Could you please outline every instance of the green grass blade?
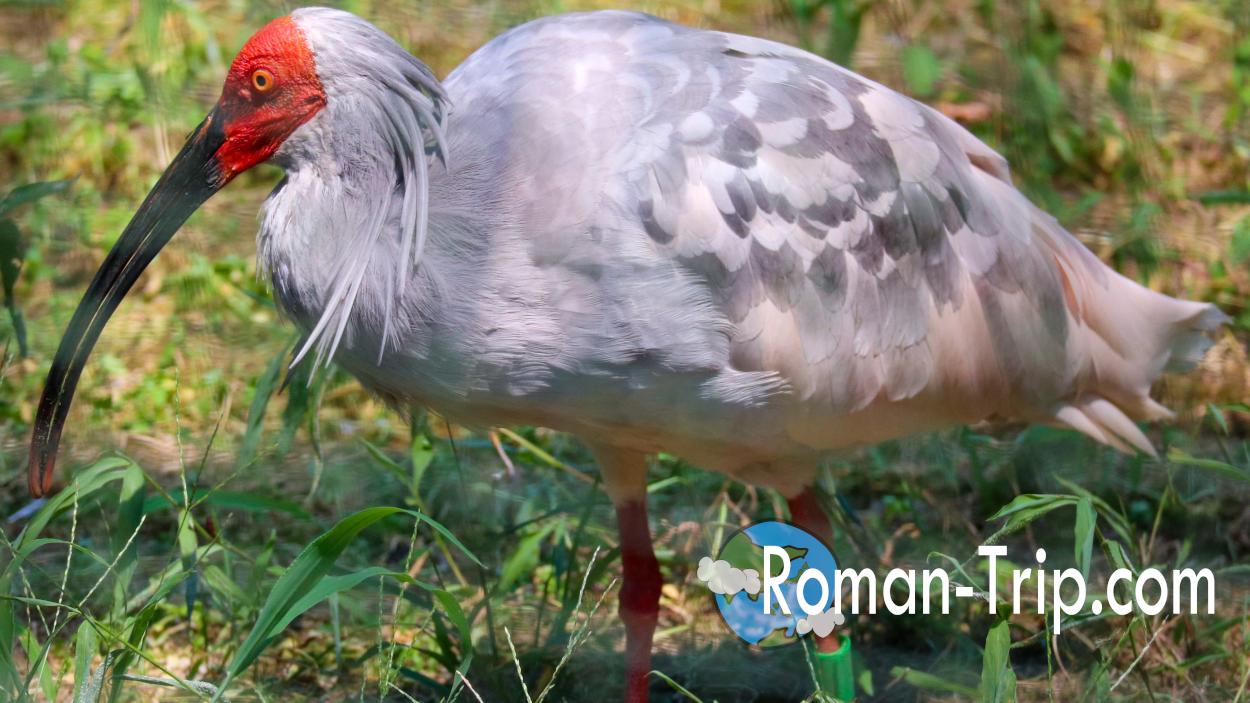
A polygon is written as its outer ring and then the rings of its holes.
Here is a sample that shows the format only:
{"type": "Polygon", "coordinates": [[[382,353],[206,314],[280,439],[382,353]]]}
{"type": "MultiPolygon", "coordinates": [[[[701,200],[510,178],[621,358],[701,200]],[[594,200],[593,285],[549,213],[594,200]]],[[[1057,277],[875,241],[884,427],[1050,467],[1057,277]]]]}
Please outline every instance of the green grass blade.
{"type": "Polygon", "coordinates": [[[1115,509],[1102,499],[1080,486],[1059,476],[1055,476],[1056,480],[1071,491],[1076,497],[1089,499],[1096,512],[1123,538],[1131,542],[1131,525],[1121,512],[1115,509]]]}
{"type": "Polygon", "coordinates": [[[1077,503],[1079,499],[1071,495],[1051,494],[1022,494],[998,511],[990,520],[1007,517],[1008,521],[999,531],[985,540],[984,544],[993,544],[1000,538],[1022,528],[1034,520],[1056,509],[1077,503]]]}
{"type": "Polygon", "coordinates": [[[405,510],[403,511],[418,518],[433,528],[445,537],[476,564],[485,568],[478,558],[466,547],[461,543],[459,539],[445,527],[425,514],[418,511],[405,510]]]}
{"type": "Polygon", "coordinates": [[[1089,571],[1091,562],[1096,521],[1096,516],[1092,501],[1088,498],[1081,498],[1077,504],[1077,512],[1075,524],[1075,535],[1074,554],[1078,568],[1083,578],[1088,579],[1089,571]]]}
{"type": "Polygon", "coordinates": [[[471,627],[463,611],[458,602],[450,593],[404,574],[394,574],[393,578],[414,584],[430,592],[440,603],[450,619],[460,633],[462,645],[461,660],[456,670],[459,676],[455,677],[448,700],[455,700],[455,696],[471,665],[474,654],[471,627]]]}
{"type": "Polygon", "coordinates": [[[265,546],[258,555],[247,578],[245,589],[250,593],[259,594],[263,580],[268,569],[276,544],[276,534],[272,532],[265,546]]]}
{"type": "Polygon", "coordinates": [[[1250,203],[1250,191],[1231,189],[1227,190],[1210,191],[1188,195],[1190,199],[1196,200],[1205,205],[1241,204],[1250,203]]]}
{"type": "MultiPolygon", "coordinates": [[[[285,456],[289,451],[299,428],[303,423],[311,406],[313,395],[311,371],[314,364],[302,363],[293,369],[288,369],[283,384],[287,397],[287,403],[282,415],[282,426],[277,444],[279,457],[285,456]]],[[[299,335],[295,342],[299,344],[299,335]]]]}
{"type": "Polygon", "coordinates": [[[127,674],[120,677],[122,680],[190,691],[203,696],[212,696],[217,700],[229,703],[229,699],[224,696],[219,688],[204,681],[182,681],[175,679],[144,676],[127,674]]]}
{"type": "Polygon", "coordinates": [[[30,183],[13,189],[0,203],[0,216],[4,215],[17,206],[63,191],[77,180],[77,175],[75,178],[56,181],[30,183]]]}
{"type": "Polygon", "coordinates": [[[126,546],[142,521],[146,490],[146,480],[142,469],[136,464],[131,464],[125,472],[119,497],[117,527],[112,536],[112,551],[116,558],[114,589],[114,607],[118,609],[124,608],[126,591],[133,576],[137,561],[138,545],[126,546]]]}
{"type": "Polygon", "coordinates": [[[16,304],[14,292],[26,253],[26,245],[19,228],[13,220],[0,218],[0,283],[3,289],[4,297],[3,301],[10,314],[15,336],[18,342],[20,355],[25,358],[29,353],[24,322],[21,313],[16,304]]]}
{"type": "Polygon", "coordinates": [[[1192,466],[1206,469],[1233,478],[1243,481],[1250,481],[1250,473],[1228,463],[1210,459],[1196,458],[1177,448],[1173,447],[1168,452],[1167,459],[1173,463],[1192,466]]]}
{"type": "Polygon", "coordinates": [[[97,647],[97,634],[95,628],[87,622],[83,622],[77,631],[75,643],[75,682],[74,701],[81,702],[85,700],[84,695],[90,682],[92,661],[97,647]]]}
{"type": "Polygon", "coordinates": [[[162,601],[174,588],[191,575],[190,573],[181,569],[181,561],[177,561],[163,572],[154,577],[148,589],[129,600],[127,605],[128,609],[144,607],[162,601]]]}
{"type": "Polygon", "coordinates": [[[433,446],[429,438],[422,434],[413,434],[410,443],[410,457],[412,464],[412,489],[415,497],[419,499],[420,485],[422,479],[434,456],[433,446]]]}
{"type": "Polygon", "coordinates": [[[121,681],[135,661],[136,657],[133,650],[139,649],[144,639],[154,617],[158,607],[156,603],[152,603],[143,608],[132,621],[127,639],[132,649],[125,649],[118,657],[110,674],[114,681],[111,687],[109,697],[109,703],[116,703],[120,698],[122,688],[121,681]]]}
{"type": "MultiPolygon", "coordinates": [[[[383,518],[398,513],[406,513],[424,520],[450,540],[476,562],[480,563],[448,530],[438,523],[417,512],[394,507],[377,507],[358,512],[341,520],[336,526],[315,540],[300,553],[275,584],[261,609],[255,625],[227,667],[227,682],[248,668],[281,630],[278,626],[290,622],[288,617],[324,579],[340,555],[362,530],[383,518]]],[[[445,599],[434,589],[414,580],[415,584],[433,592],[447,608],[449,601],[459,613],[459,606],[448,594],[445,599]]],[[[464,631],[468,631],[466,621],[464,631]]]]}
{"type": "MultiPolygon", "coordinates": [[[[47,660],[48,654],[55,640],[55,633],[50,633],[46,638],[42,646],[39,646],[34,633],[28,628],[25,633],[22,644],[26,652],[28,663],[28,669],[24,682],[18,686],[19,691],[28,691],[35,676],[38,675],[40,687],[48,701],[55,701],[59,688],[52,676],[52,666],[47,660]]],[[[44,602],[51,606],[61,607],[49,602],[44,602]]]]}
{"type": "Polygon", "coordinates": [[[340,676],[345,672],[343,656],[343,643],[338,593],[330,594],[328,599],[331,612],[331,620],[334,648],[336,668],[340,676]]]}
{"type": "Polygon", "coordinates": [[[1022,513],[1030,514],[1040,510],[1045,512],[1075,501],[1071,496],[1059,494],[1021,494],[988,519],[994,520],[1022,513]]]}
{"type": "Polygon", "coordinates": [[[378,520],[401,511],[392,507],[379,507],[361,511],[341,520],[334,528],[317,538],[302,551],[274,585],[262,607],[255,625],[231,661],[227,671],[227,681],[247,669],[270,643],[275,625],[283,621],[287,615],[328,573],[343,551],[360,532],[378,520]]]}
{"type": "Polygon", "coordinates": [[[247,492],[231,491],[213,491],[206,497],[206,502],[216,507],[231,509],[237,509],[255,512],[271,511],[284,513],[303,520],[311,519],[312,515],[301,505],[292,501],[270,498],[247,492]]]}
{"type": "Polygon", "coordinates": [[[894,667],[891,671],[891,677],[901,678],[910,684],[919,688],[935,691],[951,692],[975,699],[979,694],[978,690],[958,684],[924,672],[914,670],[908,667],[894,667]]]}
{"type": "Polygon", "coordinates": [[[552,521],[531,534],[524,537],[519,544],[505,560],[502,569],[500,579],[495,589],[495,593],[501,596],[506,593],[522,574],[533,569],[538,564],[539,550],[542,543],[561,523],[557,521],[552,521]]]}
{"type": "MultiPolygon", "coordinates": [[[[193,493],[190,503],[194,504],[202,501],[210,505],[221,508],[243,510],[251,512],[264,512],[268,511],[284,513],[300,519],[308,520],[312,516],[304,507],[295,502],[270,498],[253,493],[232,491],[197,489],[193,493]]],[[[143,506],[143,514],[149,514],[168,507],[179,507],[185,503],[181,490],[170,492],[170,496],[180,503],[173,505],[163,496],[155,495],[147,498],[143,506]]]]}
{"type": "Polygon", "coordinates": [[[0,594],[0,600],[4,600],[14,602],[19,602],[28,605],[40,607],[47,607],[51,608],[73,610],[71,606],[44,599],[2,594],[0,594]]]}
{"type": "Polygon", "coordinates": [[[104,658],[83,687],[79,696],[75,699],[75,703],[98,703],[103,692],[104,675],[114,656],[116,656],[112,653],[108,653],[104,658]]]}
{"type": "Polygon", "coordinates": [[[36,512],[14,544],[15,551],[19,554],[26,554],[30,545],[38,536],[50,521],[73,506],[76,492],[80,501],[112,481],[125,479],[126,469],[132,464],[128,459],[113,457],[100,460],[75,476],[71,484],[53,497],[36,512]]]}
{"type": "Polygon", "coordinates": [[[653,670],[648,673],[656,676],[666,682],[682,695],[696,703],[703,703],[703,701],[685,688],[659,670],[653,670]]]}
{"type": "Polygon", "coordinates": [[[236,466],[247,466],[256,456],[262,433],[264,416],[270,399],[277,387],[281,377],[281,372],[286,352],[285,348],[270,360],[265,371],[258,380],[254,397],[248,412],[246,432],[236,460],[236,466]]]}
{"type": "Polygon", "coordinates": [[[246,591],[242,589],[216,564],[203,565],[202,570],[205,584],[208,588],[225,602],[241,605],[245,607],[256,607],[257,603],[253,591],[246,591]]]}
{"type": "Polygon", "coordinates": [[[360,571],[349,574],[337,576],[326,576],[288,610],[285,616],[273,626],[271,634],[276,635],[280,633],[297,617],[322,601],[337,593],[354,587],[366,579],[376,576],[393,576],[393,572],[383,567],[371,567],[360,571]]]}
{"type": "Polygon", "coordinates": [[[981,686],[981,700],[987,703],[1005,703],[1015,700],[1015,677],[1011,667],[1009,655],[1011,641],[1009,625],[1005,617],[998,617],[988,632],[984,653],[981,686]]]}
{"type": "Polygon", "coordinates": [[[13,606],[13,601],[2,601],[0,605],[0,685],[7,691],[16,691],[21,684],[22,678],[12,654],[15,641],[14,637],[15,629],[13,606]]]}
{"type": "Polygon", "coordinates": [[[186,582],[185,593],[188,620],[190,620],[194,611],[198,589],[197,555],[199,548],[194,521],[187,510],[181,510],[179,521],[178,542],[183,570],[190,575],[186,582]]]}
{"type": "Polygon", "coordinates": [[[363,438],[359,441],[361,441],[370,455],[381,465],[400,480],[403,484],[411,489],[410,483],[411,479],[407,472],[400,465],[385,454],[382,450],[363,438]]]}

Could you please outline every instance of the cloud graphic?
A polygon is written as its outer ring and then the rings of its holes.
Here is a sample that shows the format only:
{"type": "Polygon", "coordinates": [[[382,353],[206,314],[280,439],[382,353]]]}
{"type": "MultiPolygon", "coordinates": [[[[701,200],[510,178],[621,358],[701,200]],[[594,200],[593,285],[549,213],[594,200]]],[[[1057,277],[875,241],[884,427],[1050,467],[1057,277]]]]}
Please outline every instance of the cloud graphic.
{"type": "Polygon", "coordinates": [[[813,631],[819,637],[828,636],[836,627],[845,623],[845,617],[840,611],[830,608],[829,610],[809,616],[805,619],[799,619],[796,624],[796,634],[801,636],[813,631]]]}
{"type": "Polygon", "coordinates": [[[761,583],[758,570],[752,569],[737,569],[724,560],[713,561],[710,557],[702,557],[697,573],[698,578],[707,583],[709,589],[718,594],[733,595],[744,590],[753,596],[761,591],[761,583]]]}
{"type": "MultiPolygon", "coordinates": [[[[703,581],[708,581],[711,579],[714,563],[711,558],[705,556],[700,561],[697,573],[698,578],[703,581]]],[[[728,567],[728,561],[723,561],[719,563],[723,563],[728,567]]]]}
{"type": "Polygon", "coordinates": [[[761,582],[759,572],[754,569],[745,569],[744,573],[746,577],[746,584],[743,590],[752,595],[757,595],[761,590],[761,582]]]}

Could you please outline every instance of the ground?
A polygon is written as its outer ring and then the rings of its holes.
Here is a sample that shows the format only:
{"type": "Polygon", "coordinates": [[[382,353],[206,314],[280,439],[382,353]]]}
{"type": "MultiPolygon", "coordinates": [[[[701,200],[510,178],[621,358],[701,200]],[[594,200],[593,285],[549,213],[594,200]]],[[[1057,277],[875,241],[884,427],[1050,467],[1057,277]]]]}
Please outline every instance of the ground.
{"type": "MultiPolygon", "coordinates": [[[[492,438],[419,414],[414,429],[340,372],[294,382],[278,395],[284,351],[294,340],[254,267],[255,212],[279,174],[268,167],[246,174],[207,204],[159,257],[112,320],[87,368],[70,420],[56,486],[62,502],[30,503],[24,477],[31,419],[55,345],[89,278],[146,191],[215,98],[229,60],[250,34],[286,8],[268,2],[0,2],[0,196],[25,183],[77,178],[61,191],[0,214],[0,246],[12,246],[23,266],[16,281],[0,267],[30,348],[23,357],[14,317],[0,312],[0,338],[9,340],[0,387],[0,505],[5,599],[0,606],[0,698],[69,699],[102,663],[112,672],[220,684],[231,669],[230,700],[443,699],[470,655],[461,700],[524,701],[517,666],[533,699],[550,683],[549,700],[600,701],[621,688],[623,632],[616,616],[615,520],[588,451],[570,437],[533,428],[507,428],[492,438]],[[293,575],[319,564],[329,570],[314,597],[344,587],[283,626],[300,592],[293,575]],[[351,534],[346,518],[379,505],[419,510],[449,533],[396,511],[351,534]]],[[[1128,618],[1085,611],[1054,636],[1031,605],[1007,620],[1008,640],[983,601],[957,601],[950,615],[851,617],[847,625],[874,700],[993,699],[1008,656],[1019,700],[1236,701],[1247,695],[1250,570],[1250,471],[1246,294],[1250,287],[1250,132],[1250,9],[1245,3],[1126,0],[772,2],[667,0],[638,7],[686,23],[758,35],[810,48],[938,107],[1010,157],[1016,182],[1115,268],[1163,292],[1216,303],[1236,319],[1195,373],[1161,380],[1155,393],[1179,418],[1148,430],[1163,458],[1128,457],[1069,432],[1032,427],[963,428],[887,444],[827,462],[819,492],[835,526],[838,563],[885,575],[891,568],[964,568],[966,585],[986,585],[977,547],[993,539],[1023,568],[1043,546],[1049,568],[1087,568],[1098,592],[1115,566],[1212,569],[1217,583],[1217,612],[1128,618]]],[[[744,524],[787,515],[780,497],[660,455],[650,466],[651,517],[665,579],[655,667],[702,701],[798,701],[813,691],[800,646],[751,650],[726,628],[696,566],[744,524]]],[[[610,6],[608,2],[434,1],[344,4],[379,24],[442,75],[502,29],[542,14],[610,6]]],[[[112,680],[100,693],[123,700],[189,699],[193,694],[144,682],[112,680]]],[[[686,695],[656,675],[653,698],[678,701],[686,695]]]]}

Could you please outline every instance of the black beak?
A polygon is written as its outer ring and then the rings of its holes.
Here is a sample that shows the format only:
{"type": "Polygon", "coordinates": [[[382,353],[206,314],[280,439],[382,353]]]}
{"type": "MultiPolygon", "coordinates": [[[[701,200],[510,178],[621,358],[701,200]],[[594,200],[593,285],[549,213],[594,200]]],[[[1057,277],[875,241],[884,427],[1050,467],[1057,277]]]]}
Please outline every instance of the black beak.
{"type": "Polygon", "coordinates": [[[33,497],[43,496],[51,490],[56,455],[62,430],[78,380],[92,349],[109,318],[149,263],[196,209],[229,181],[223,174],[214,155],[225,141],[221,126],[215,123],[216,109],[196,129],[144,201],[96,273],[74,315],[56,353],[45,386],[35,420],[29,462],[29,489],[33,497]]]}

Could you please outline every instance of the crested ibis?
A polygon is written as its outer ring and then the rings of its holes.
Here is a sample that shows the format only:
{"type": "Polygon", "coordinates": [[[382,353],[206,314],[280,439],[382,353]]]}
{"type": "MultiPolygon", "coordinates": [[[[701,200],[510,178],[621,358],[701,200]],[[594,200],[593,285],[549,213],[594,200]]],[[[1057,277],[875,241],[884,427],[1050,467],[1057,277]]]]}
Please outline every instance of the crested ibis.
{"type": "Polygon", "coordinates": [[[57,351],[38,410],[30,454],[30,490],[36,497],[50,489],[57,445],[79,375],[106,322],[142,271],[194,210],[241,172],[267,161],[287,173],[264,204],[257,254],[283,312],[308,335],[297,356],[340,365],[394,407],[425,406],[469,427],[533,424],[573,433],[593,450],[618,518],[624,569],[619,611],[626,626],[626,700],[644,702],[662,579],[647,528],[645,457],[661,450],[789,497],[793,519],[822,535],[831,532],[810,489],[820,457],[849,448],[991,418],[1067,426],[1120,449],[1154,452],[1137,423],[1170,416],[1148,393],[1167,365],[1192,362],[1224,316],[1211,305],[1169,298],[1116,274],[1013,187],[1006,160],[960,126],[932,109],[807,52],[767,40],[690,28],[636,12],[607,11],[549,17],[515,27],[479,49],[442,81],[378,27],[345,11],[307,7],[269,23],[248,41],[230,67],[220,98],[148,195],[90,284],[57,351]]]}

